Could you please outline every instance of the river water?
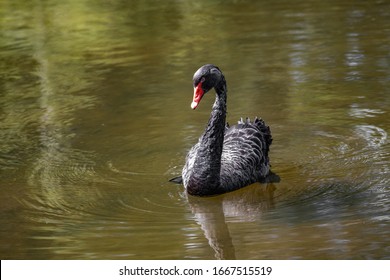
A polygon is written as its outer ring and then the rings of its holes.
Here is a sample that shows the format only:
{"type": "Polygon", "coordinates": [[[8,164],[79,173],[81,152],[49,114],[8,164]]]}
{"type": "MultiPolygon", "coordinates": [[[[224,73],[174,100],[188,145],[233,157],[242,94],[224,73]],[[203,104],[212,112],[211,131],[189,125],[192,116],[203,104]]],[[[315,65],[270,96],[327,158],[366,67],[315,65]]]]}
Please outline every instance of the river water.
{"type": "Polygon", "coordinates": [[[106,0],[40,1],[2,0],[0,4],[0,194],[0,259],[390,259],[390,117],[390,2],[385,0],[371,1],[321,0],[301,1],[110,1],[106,0]],[[191,110],[193,73],[206,62],[218,65],[224,73],[228,84],[228,122],[233,124],[241,117],[262,117],[271,128],[274,138],[270,156],[273,171],[281,177],[281,183],[256,184],[228,194],[207,198],[188,197],[180,185],[169,183],[169,179],[180,174],[186,153],[204,130],[215,95],[209,92],[195,111],[191,110]]]}

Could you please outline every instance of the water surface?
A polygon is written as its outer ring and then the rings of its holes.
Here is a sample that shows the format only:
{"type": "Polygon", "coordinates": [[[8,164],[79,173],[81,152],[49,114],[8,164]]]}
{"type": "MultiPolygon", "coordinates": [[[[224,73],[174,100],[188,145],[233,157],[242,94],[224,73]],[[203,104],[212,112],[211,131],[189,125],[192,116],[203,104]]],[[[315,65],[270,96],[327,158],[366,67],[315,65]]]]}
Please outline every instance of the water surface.
{"type": "Polygon", "coordinates": [[[0,2],[0,118],[0,224],[0,255],[2,259],[369,259],[390,259],[390,147],[389,143],[390,73],[390,3],[386,1],[219,1],[69,1],[5,1],[0,2]],[[228,121],[232,124],[241,117],[262,117],[271,128],[274,140],[271,151],[272,168],[283,180],[276,184],[256,184],[229,194],[208,198],[187,197],[182,186],[169,183],[170,178],[180,174],[186,152],[197,140],[206,124],[214,97],[210,92],[195,111],[190,110],[193,73],[204,63],[214,63],[222,69],[228,82],[228,121]]]}

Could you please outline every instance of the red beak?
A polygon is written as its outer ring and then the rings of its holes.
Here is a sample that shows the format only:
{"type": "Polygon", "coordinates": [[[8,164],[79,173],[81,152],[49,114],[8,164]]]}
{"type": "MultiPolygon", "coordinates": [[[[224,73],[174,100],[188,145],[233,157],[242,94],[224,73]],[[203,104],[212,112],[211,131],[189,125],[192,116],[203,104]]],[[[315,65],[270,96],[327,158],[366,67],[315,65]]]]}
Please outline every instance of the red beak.
{"type": "Polygon", "coordinates": [[[204,94],[204,92],[202,88],[202,82],[200,82],[194,89],[194,95],[193,100],[191,104],[191,108],[194,109],[197,107],[200,101],[204,94]]]}

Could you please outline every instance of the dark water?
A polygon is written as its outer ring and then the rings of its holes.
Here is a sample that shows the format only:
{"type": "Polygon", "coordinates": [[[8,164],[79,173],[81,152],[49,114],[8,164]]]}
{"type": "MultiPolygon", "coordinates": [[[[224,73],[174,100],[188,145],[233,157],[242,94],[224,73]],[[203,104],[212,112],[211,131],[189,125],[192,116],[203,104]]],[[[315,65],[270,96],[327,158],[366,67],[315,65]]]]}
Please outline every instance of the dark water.
{"type": "Polygon", "coordinates": [[[2,0],[0,4],[0,171],[0,258],[5,259],[203,259],[226,258],[251,259],[390,259],[390,147],[388,134],[390,130],[390,1],[384,1],[159,1],[28,1],[2,0]],[[179,174],[187,151],[197,140],[206,123],[214,97],[212,93],[205,97],[196,112],[190,109],[192,94],[192,74],[204,63],[214,63],[224,71],[229,86],[228,121],[232,124],[242,116],[261,116],[271,127],[274,139],[271,155],[272,168],[283,179],[279,184],[255,185],[221,196],[209,198],[186,197],[182,186],[168,183],[168,179],[179,174]]]}

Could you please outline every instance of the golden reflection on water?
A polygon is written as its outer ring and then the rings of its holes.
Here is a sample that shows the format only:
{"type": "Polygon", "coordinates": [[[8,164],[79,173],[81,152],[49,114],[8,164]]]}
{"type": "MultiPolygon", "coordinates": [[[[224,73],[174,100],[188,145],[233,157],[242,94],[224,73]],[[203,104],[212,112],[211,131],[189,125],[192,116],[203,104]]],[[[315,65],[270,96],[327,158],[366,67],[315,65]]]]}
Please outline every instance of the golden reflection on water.
{"type": "Polygon", "coordinates": [[[388,121],[390,68],[388,56],[390,23],[389,4],[381,0],[368,4],[364,1],[302,1],[292,4],[287,1],[226,2],[222,7],[218,2],[187,2],[165,1],[160,3],[106,2],[77,1],[73,3],[1,1],[0,14],[3,36],[0,40],[1,112],[0,132],[1,208],[0,252],[1,258],[30,259],[275,259],[389,259],[389,125],[388,121]],[[180,173],[186,151],[195,143],[206,123],[213,97],[211,92],[196,112],[190,110],[191,78],[194,71],[203,63],[215,63],[225,72],[229,89],[228,120],[231,124],[240,117],[262,116],[271,127],[274,139],[271,156],[273,170],[283,179],[279,184],[253,185],[233,193],[211,198],[187,197],[182,187],[168,183],[168,179],[180,173]]]}

